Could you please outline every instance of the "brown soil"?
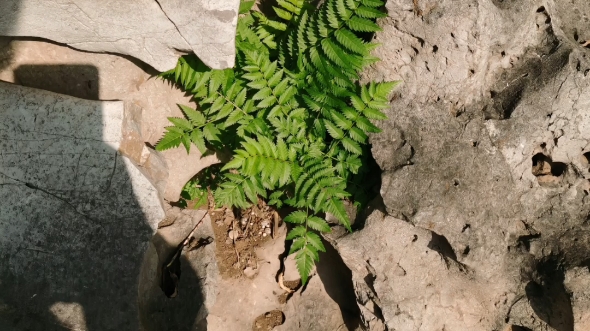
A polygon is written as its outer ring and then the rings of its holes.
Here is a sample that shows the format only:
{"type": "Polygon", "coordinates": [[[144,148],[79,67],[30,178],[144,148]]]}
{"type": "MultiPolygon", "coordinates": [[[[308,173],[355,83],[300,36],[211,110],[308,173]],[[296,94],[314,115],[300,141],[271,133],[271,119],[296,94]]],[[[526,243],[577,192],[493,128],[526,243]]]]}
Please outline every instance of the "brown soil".
{"type": "Polygon", "coordinates": [[[275,327],[280,325],[284,323],[285,317],[282,311],[278,310],[275,310],[268,312],[261,315],[256,318],[253,324],[252,331],[270,331],[275,327]]]}
{"type": "Polygon", "coordinates": [[[216,245],[216,256],[220,273],[223,278],[236,278],[249,273],[255,273],[258,268],[258,260],[255,253],[255,248],[268,241],[274,239],[274,234],[279,225],[280,219],[275,210],[271,207],[266,205],[263,201],[259,201],[258,205],[239,211],[239,215],[235,215],[233,211],[227,208],[211,209],[209,211],[214,232],[216,245]]]}

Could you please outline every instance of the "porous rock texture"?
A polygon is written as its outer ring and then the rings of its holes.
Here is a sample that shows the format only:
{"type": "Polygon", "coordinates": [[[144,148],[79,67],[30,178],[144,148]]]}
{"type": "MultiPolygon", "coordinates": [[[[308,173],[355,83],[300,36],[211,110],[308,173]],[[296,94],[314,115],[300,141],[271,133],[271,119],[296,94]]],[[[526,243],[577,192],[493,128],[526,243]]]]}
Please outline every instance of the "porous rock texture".
{"type": "Polygon", "coordinates": [[[381,193],[384,204],[383,212],[375,211],[359,232],[336,240],[336,247],[352,271],[358,303],[365,321],[374,330],[503,330],[512,326],[531,330],[588,331],[589,288],[590,234],[589,160],[590,156],[590,50],[586,47],[590,38],[590,3],[583,1],[417,0],[388,0],[386,7],[389,17],[380,21],[383,31],[376,34],[376,41],[383,44],[374,53],[383,60],[365,72],[366,80],[403,80],[387,113],[389,120],[380,124],[384,132],[371,137],[373,154],[383,172],[381,193]]]}
{"type": "Polygon", "coordinates": [[[147,63],[159,71],[165,71],[175,67],[179,55],[193,51],[208,65],[215,69],[233,67],[235,55],[234,42],[239,4],[239,0],[208,1],[198,0],[138,0],[116,1],[94,0],[69,0],[65,1],[45,0],[2,0],[0,4],[0,36],[37,37],[48,39],[85,51],[114,53],[131,56],[147,63]]]}

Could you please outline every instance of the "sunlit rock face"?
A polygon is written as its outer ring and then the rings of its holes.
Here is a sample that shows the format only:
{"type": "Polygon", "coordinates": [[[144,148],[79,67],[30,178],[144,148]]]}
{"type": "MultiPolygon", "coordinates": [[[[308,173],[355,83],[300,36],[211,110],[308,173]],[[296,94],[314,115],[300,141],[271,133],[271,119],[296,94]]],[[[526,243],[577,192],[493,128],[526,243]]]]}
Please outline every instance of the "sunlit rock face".
{"type": "Polygon", "coordinates": [[[0,6],[0,36],[37,37],[49,39],[82,50],[96,52],[107,52],[131,56],[147,63],[159,71],[165,71],[174,67],[180,54],[194,51],[205,63],[213,68],[227,68],[233,66],[235,57],[234,42],[239,0],[210,1],[194,0],[187,1],[173,0],[147,0],[117,1],[73,0],[62,1],[48,0],[2,0],[0,6]]]}

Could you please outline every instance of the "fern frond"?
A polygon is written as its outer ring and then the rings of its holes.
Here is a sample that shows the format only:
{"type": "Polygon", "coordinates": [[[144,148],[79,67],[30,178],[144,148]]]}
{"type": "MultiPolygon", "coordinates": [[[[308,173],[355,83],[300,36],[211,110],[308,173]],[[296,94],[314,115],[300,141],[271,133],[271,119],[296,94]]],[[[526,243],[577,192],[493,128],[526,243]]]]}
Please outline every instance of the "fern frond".
{"type": "Polygon", "coordinates": [[[180,145],[184,135],[187,135],[181,130],[175,130],[174,131],[175,127],[166,127],[167,132],[164,135],[156,145],[156,150],[161,151],[177,147],[180,145]]]}

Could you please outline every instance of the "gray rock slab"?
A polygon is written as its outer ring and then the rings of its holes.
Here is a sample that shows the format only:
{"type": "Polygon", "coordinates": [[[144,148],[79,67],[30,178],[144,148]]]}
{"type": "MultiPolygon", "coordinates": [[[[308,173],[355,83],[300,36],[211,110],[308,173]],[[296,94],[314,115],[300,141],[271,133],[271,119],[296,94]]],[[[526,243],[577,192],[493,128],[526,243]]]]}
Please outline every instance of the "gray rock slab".
{"type": "Polygon", "coordinates": [[[118,153],[121,136],[124,106],[123,102],[105,102],[89,101],[0,82],[0,230],[0,320],[11,326],[8,330],[138,330],[137,291],[138,275],[144,252],[157,224],[164,215],[156,190],[144,176],[125,158],[118,153]]]}
{"type": "Polygon", "coordinates": [[[233,66],[235,54],[234,46],[235,30],[237,22],[238,0],[210,1],[193,0],[189,1],[137,0],[120,2],[85,0],[52,1],[38,0],[5,0],[0,2],[0,35],[9,36],[46,38],[84,51],[117,53],[134,57],[152,66],[159,71],[165,71],[174,67],[178,58],[181,54],[193,51],[207,64],[214,68],[224,68],[233,66]]]}

